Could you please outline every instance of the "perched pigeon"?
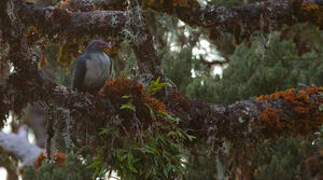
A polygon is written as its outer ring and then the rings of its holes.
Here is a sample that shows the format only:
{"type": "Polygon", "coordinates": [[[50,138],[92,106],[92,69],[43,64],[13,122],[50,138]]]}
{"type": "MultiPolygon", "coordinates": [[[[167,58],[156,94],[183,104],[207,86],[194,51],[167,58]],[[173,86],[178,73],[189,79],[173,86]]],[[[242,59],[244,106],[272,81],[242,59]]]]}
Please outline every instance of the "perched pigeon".
{"type": "Polygon", "coordinates": [[[78,91],[87,92],[97,92],[104,84],[107,79],[108,79],[112,69],[112,61],[103,51],[104,48],[111,48],[111,44],[106,42],[102,40],[92,40],[89,44],[85,51],[75,62],[73,73],[72,86],[73,89],[77,89],[78,91]]]}

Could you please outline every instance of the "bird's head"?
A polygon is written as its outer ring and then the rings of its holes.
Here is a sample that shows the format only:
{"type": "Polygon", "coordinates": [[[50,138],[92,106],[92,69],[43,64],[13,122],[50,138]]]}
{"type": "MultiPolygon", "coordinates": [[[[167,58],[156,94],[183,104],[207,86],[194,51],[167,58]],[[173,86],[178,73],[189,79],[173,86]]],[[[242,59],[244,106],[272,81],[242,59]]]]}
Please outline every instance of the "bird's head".
{"type": "Polygon", "coordinates": [[[102,51],[107,48],[107,49],[111,49],[112,45],[111,47],[111,43],[106,42],[102,40],[92,40],[89,44],[86,49],[86,51],[102,51]]]}

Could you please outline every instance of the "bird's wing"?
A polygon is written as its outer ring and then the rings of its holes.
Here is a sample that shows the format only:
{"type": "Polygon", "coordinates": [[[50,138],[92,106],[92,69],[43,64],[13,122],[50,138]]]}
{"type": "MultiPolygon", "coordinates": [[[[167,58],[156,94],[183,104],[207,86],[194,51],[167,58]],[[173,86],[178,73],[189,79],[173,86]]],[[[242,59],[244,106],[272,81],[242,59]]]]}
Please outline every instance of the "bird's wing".
{"type": "Polygon", "coordinates": [[[112,60],[107,54],[103,53],[103,56],[100,56],[102,59],[103,66],[105,67],[104,71],[102,72],[102,76],[104,80],[104,81],[109,80],[113,79],[112,78],[112,72],[113,66],[112,68],[113,63],[112,65],[112,60]],[[106,73],[107,72],[109,73],[106,73]]]}
{"type": "Polygon", "coordinates": [[[80,90],[82,87],[83,82],[85,77],[86,71],[86,58],[85,56],[81,56],[75,61],[75,65],[73,74],[72,89],[76,89],[80,90]]]}

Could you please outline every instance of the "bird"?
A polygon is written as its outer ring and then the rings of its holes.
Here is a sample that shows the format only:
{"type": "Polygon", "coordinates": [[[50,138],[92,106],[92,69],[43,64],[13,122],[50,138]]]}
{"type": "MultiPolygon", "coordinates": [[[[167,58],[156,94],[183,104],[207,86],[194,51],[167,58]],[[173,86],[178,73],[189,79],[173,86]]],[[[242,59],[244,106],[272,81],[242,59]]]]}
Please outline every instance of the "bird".
{"type": "Polygon", "coordinates": [[[103,49],[107,48],[111,49],[111,43],[106,42],[102,40],[92,40],[88,45],[83,54],[75,60],[74,64],[74,68],[72,72],[72,89],[76,90],[80,92],[85,92],[94,93],[99,91],[104,84],[106,80],[110,77],[112,70],[112,61],[110,57],[104,53],[103,49]]]}

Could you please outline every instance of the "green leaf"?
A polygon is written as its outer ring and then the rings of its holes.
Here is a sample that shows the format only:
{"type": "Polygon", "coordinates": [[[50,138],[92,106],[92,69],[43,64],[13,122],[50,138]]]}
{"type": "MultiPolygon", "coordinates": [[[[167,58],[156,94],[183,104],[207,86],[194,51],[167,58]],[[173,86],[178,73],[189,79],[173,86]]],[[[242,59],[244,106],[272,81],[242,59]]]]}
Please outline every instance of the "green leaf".
{"type": "Polygon", "coordinates": [[[135,173],[138,173],[137,169],[135,168],[133,164],[134,164],[134,158],[132,154],[131,153],[127,153],[127,158],[128,166],[129,170],[135,173]]]}
{"type": "Polygon", "coordinates": [[[167,135],[168,137],[175,136],[175,137],[179,135],[174,131],[170,131],[167,135]]]}
{"type": "Polygon", "coordinates": [[[130,171],[135,172],[133,173],[138,173],[138,172],[132,164],[129,164],[129,167],[130,171]]]}
{"type": "Polygon", "coordinates": [[[156,149],[148,145],[144,145],[144,152],[150,153],[153,154],[157,154],[158,153],[156,149]]]}
{"type": "Polygon", "coordinates": [[[156,138],[156,142],[160,142],[164,144],[166,144],[166,140],[165,142],[164,137],[157,134],[155,140],[156,138]]]}
{"type": "Polygon", "coordinates": [[[153,119],[155,119],[155,115],[153,110],[149,104],[145,103],[145,106],[149,109],[150,115],[153,119]]]}
{"type": "Polygon", "coordinates": [[[323,105],[320,105],[319,107],[319,111],[323,111],[323,105]]]}
{"type": "Polygon", "coordinates": [[[189,141],[194,141],[192,140],[196,139],[196,137],[191,135],[187,135],[187,137],[189,141]]]}
{"type": "Polygon", "coordinates": [[[152,81],[150,87],[149,86],[148,91],[149,95],[153,95],[160,91],[161,89],[168,85],[169,84],[165,82],[163,83],[159,83],[160,81],[160,77],[158,77],[156,81],[152,81]]]}
{"type": "Polygon", "coordinates": [[[169,120],[167,121],[172,122],[177,124],[181,121],[180,120],[179,118],[175,118],[168,114],[169,113],[159,111],[158,113],[165,118],[167,119],[165,120],[169,120]]]}
{"type": "Polygon", "coordinates": [[[129,103],[121,105],[120,109],[129,109],[133,111],[134,113],[136,110],[136,109],[134,105],[132,105],[129,101],[129,103]]]}
{"type": "Polygon", "coordinates": [[[168,168],[163,168],[163,173],[166,178],[168,178],[168,168]]]}
{"type": "Polygon", "coordinates": [[[240,116],[238,120],[239,122],[240,123],[244,123],[246,121],[241,117],[240,116]]]}
{"type": "Polygon", "coordinates": [[[96,179],[96,177],[98,177],[100,175],[102,168],[103,165],[102,162],[99,157],[96,157],[93,163],[87,166],[87,168],[95,168],[95,171],[93,175],[92,174],[92,179],[96,179]]]}
{"type": "Polygon", "coordinates": [[[131,98],[131,95],[126,95],[122,96],[122,98],[127,99],[131,98]]]}
{"type": "Polygon", "coordinates": [[[99,133],[99,135],[105,135],[110,134],[113,129],[114,128],[102,128],[102,129],[99,133]]]}
{"type": "Polygon", "coordinates": [[[95,161],[96,162],[94,162],[91,164],[86,167],[88,168],[94,168],[98,167],[99,163],[95,161]]]}

